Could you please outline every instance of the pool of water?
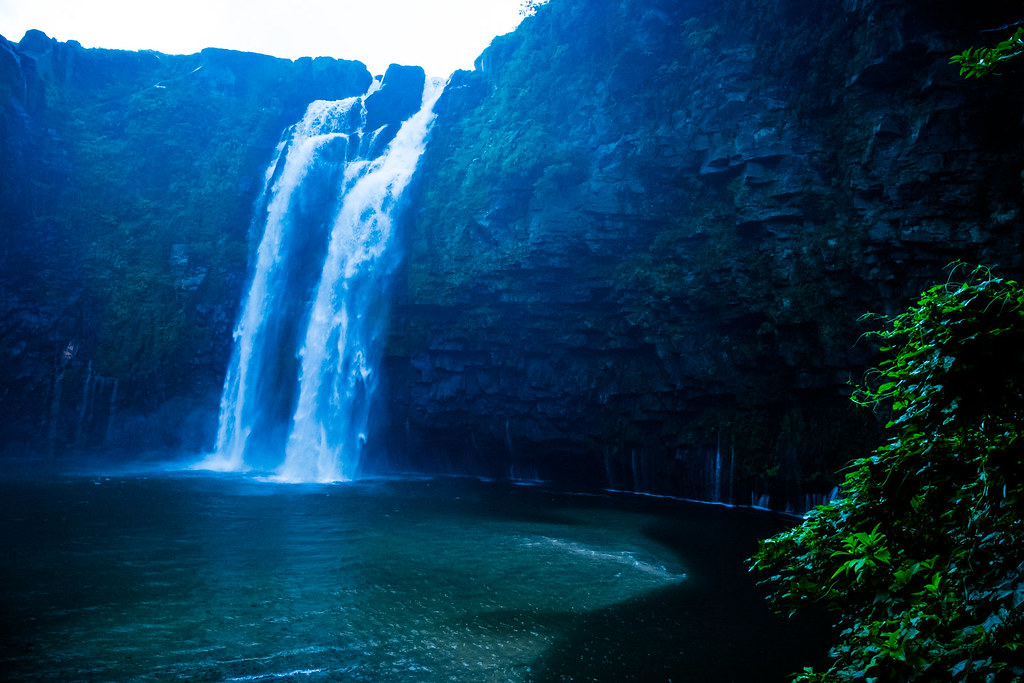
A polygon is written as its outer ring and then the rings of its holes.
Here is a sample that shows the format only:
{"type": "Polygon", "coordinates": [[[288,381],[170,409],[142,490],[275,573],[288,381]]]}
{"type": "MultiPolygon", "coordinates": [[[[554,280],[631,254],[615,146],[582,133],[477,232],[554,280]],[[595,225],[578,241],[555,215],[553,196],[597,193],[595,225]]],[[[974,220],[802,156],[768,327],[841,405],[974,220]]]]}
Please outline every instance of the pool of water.
{"type": "Polygon", "coordinates": [[[329,485],[272,484],[246,477],[188,473],[22,477],[0,481],[0,673],[5,680],[391,681],[781,681],[821,652],[820,629],[772,616],[742,564],[761,538],[781,528],[785,521],[758,512],[618,495],[584,495],[470,479],[378,480],[329,485]]]}

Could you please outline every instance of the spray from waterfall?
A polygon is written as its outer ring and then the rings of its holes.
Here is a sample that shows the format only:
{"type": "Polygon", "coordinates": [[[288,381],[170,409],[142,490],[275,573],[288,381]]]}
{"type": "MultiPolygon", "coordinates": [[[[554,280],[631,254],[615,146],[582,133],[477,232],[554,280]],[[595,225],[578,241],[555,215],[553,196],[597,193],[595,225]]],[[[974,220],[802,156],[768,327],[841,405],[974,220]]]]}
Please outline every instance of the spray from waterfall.
{"type": "Polygon", "coordinates": [[[427,80],[419,111],[406,120],[383,152],[375,151],[383,128],[366,130],[366,96],[334,102],[318,101],[310,104],[303,119],[290,129],[267,173],[267,185],[256,209],[264,228],[250,284],[234,334],[235,344],[222,395],[216,449],[195,467],[201,469],[272,472],[271,479],[290,482],[344,481],[357,477],[372,406],[387,306],[383,291],[398,259],[393,245],[395,213],[425,145],[441,83],[427,80]]]}

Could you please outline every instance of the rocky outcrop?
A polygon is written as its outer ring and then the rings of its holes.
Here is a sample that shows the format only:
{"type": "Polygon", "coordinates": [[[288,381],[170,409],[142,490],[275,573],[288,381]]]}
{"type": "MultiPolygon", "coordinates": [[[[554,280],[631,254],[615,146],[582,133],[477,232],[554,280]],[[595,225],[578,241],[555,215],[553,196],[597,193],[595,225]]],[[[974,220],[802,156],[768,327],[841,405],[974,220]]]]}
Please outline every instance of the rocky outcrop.
{"type": "Polygon", "coordinates": [[[378,460],[390,467],[544,478],[710,499],[800,508],[834,487],[836,468],[878,442],[876,418],[847,399],[877,351],[862,335],[874,325],[858,319],[867,312],[894,314],[925,286],[948,278],[947,264],[957,258],[1020,273],[1021,79],[1011,74],[983,83],[963,82],[948,57],[983,39],[977,32],[1016,18],[955,3],[865,1],[814,5],[788,0],[734,0],[725,4],[656,0],[550,1],[513,34],[497,39],[471,72],[456,73],[443,96],[410,211],[403,284],[399,287],[387,366],[390,402],[378,460]]]}
{"type": "Polygon", "coordinates": [[[379,130],[374,140],[375,150],[382,151],[394,139],[402,122],[418,111],[421,105],[426,73],[422,67],[391,64],[382,78],[380,88],[369,95],[365,100],[366,118],[366,129],[373,131],[379,130]]]}
{"type": "Polygon", "coordinates": [[[299,119],[309,101],[362,95],[372,78],[360,63],[321,58],[292,61],[217,49],[184,56],[87,49],[31,31],[18,43],[0,40],[0,316],[0,451],[16,455],[64,454],[73,449],[103,443],[137,450],[178,446],[196,450],[209,445],[237,307],[245,281],[251,208],[263,185],[263,173],[284,128],[299,119]]]}

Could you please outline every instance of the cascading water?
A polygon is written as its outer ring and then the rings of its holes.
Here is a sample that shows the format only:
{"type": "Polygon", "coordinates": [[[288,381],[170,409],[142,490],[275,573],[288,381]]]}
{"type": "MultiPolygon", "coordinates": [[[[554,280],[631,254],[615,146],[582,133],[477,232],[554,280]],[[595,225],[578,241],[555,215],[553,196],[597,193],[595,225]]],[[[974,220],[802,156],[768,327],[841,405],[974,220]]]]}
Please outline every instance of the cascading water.
{"type": "Polygon", "coordinates": [[[312,102],[301,122],[292,127],[267,173],[267,187],[256,209],[264,226],[250,285],[234,335],[235,344],[223,391],[215,450],[195,467],[221,471],[272,470],[274,480],[294,482],[348,481],[357,475],[376,382],[375,373],[386,308],[383,291],[398,257],[391,246],[395,211],[424,148],[441,82],[426,80],[419,111],[406,120],[386,148],[377,153],[383,128],[365,130],[368,96],[335,102],[312,102]]]}

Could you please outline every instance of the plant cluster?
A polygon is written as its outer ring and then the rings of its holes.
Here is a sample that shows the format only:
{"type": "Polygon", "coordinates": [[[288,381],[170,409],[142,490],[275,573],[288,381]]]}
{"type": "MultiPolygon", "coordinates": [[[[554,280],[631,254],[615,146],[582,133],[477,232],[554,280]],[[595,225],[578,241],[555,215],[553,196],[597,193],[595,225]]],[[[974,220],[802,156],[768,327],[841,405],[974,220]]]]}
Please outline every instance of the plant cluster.
{"type": "Polygon", "coordinates": [[[979,78],[997,73],[997,70],[1024,54],[1024,27],[1018,27],[1016,31],[1008,38],[999,43],[994,47],[969,47],[963,53],[950,57],[950,63],[960,65],[960,75],[966,78],[979,78]]]}
{"type": "Polygon", "coordinates": [[[791,612],[817,604],[838,613],[837,634],[828,671],[804,670],[797,681],[1019,681],[1024,672],[1024,483],[1020,476],[1024,455],[1024,286],[978,267],[960,281],[934,286],[877,334],[888,357],[854,397],[861,404],[890,411],[887,442],[870,455],[849,465],[841,499],[810,512],[801,525],[763,542],[751,562],[752,570],[763,572],[776,608],[791,612]]]}

